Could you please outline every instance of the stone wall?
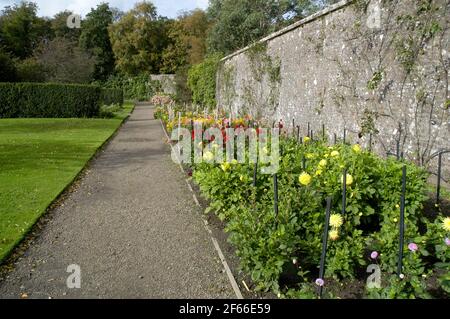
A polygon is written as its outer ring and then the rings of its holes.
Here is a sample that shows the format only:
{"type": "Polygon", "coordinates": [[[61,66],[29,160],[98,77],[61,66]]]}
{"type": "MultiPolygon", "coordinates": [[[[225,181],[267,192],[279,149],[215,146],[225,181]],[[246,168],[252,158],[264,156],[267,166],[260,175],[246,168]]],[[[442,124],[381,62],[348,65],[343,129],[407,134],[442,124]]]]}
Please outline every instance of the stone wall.
{"type": "Polygon", "coordinates": [[[159,82],[160,87],[162,91],[163,92],[167,94],[175,95],[177,91],[176,90],[176,86],[175,75],[173,74],[160,74],[156,75],[151,75],[150,78],[151,81],[155,81],[159,82]]]}
{"type": "MultiPolygon", "coordinates": [[[[446,0],[422,0],[356,0],[341,2],[265,38],[258,42],[223,59],[217,75],[217,99],[219,107],[236,114],[248,113],[269,123],[282,119],[288,129],[292,129],[292,120],[300,126],[302,134],[306,134],[308,121],[316,134],[321,133],[323,123],[330,140],[335,133],[341,138],[345,127],[349,140],[368,146],[369,134],[373,134],[373,148],[380,154],[395,150],[398,141],[405,156],[419,164],[434,165],[436,159],[431,160],[432,154],[441,149],[450,149],[449,69],[450,65],[449,30],[450,2],[446,0]]],[[[443,161],[450,167],[450,159],[447,155],[443,161]]]]}

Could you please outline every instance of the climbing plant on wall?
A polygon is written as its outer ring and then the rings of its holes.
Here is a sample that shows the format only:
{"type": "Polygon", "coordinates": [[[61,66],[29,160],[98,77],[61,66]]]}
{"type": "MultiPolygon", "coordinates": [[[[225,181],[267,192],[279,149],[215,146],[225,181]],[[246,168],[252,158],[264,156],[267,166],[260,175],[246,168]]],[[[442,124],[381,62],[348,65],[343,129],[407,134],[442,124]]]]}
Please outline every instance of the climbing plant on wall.
{"type": "Polygon", "coordinates": [[[246,51],[246,55],[249,62],[250,70],[252,76],[250,80],[245,83],[243,97],[244,102],[249,106],[256,110],[254,116],[258,118],[262,117],[263,113],[267,115],[275,112],[279,104],[279,90],[281,82],[281,60],[277,57],[272,57],[268,52],[267,42],[258,42],[252,46],[246,51]],[[270,88],[267,92],[265,89],[266,85],[270,88]],[[253,89],[256,84],[257,90],[253,89]]]}
{"type": "Polygon", "coordinates": [[[449,15],[449,5],[439,0],[377,1],[358,0],[353,7],[356,18],[351,28],[344,28],[345,43],[349,44],[348,55],[335,56],[333,60],[336,64],[341,75],[336,86],[330,90],[334,102],[344,112],[348,109],[349,103],[356,103],[361,106],[360,122],[361,134],[376,133],[376,123],[378,119],[383,119],[385,134],[389,129],[393,139],[379,139],[379,143],[385,151],[392,149],[394,143],[400,142],[401,148],[409,159],[413,160],[418,164],[427,165],[437,141],[445,136],[445,124],[449,119],[449,113],[445,106],[445,102],[448,98],[448,71],[450,64],[450,58],[445,49],[448,45],[448,19],[441,19],[449,15]],[[369,26],[368,20],[378,12],[380,25],[369,26]],[[383,11],[376,7],[379,3],[383,7],[383,11]]]}

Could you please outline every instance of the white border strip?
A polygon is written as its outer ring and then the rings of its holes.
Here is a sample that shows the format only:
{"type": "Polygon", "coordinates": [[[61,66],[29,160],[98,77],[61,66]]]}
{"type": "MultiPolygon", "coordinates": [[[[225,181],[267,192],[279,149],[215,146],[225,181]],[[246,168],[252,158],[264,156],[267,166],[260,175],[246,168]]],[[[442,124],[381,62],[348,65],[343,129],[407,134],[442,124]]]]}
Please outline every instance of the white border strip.
{"type": "MultiPolygon", "coordinates": [[[[244,299],[237,283],[227,262],[217,241],[212,234],[212,232],[208,226],[207,222],[202,215],[203,224],[204,222],[204,227],[209,234],[215,249],[217,252],[224,268],[227,274],[228,278],[235,293],[238,299],[244,299]]],[[[187,182],[188,187],[192,194],[195,202],[198,207],[201,207],[196,195],[191,186],[187,178],[185,178],[186,184],[187,182]]],[[[160,119],[160,123],[165,135],[169,141],[170,139],[164,127],[162,120],[160,119]]],[[[184,176],[186,173],[181,164],[180,160],[179,166],[184,176]]],[[[173,146],[174,145],[170,144],[171,149],[173,152],[173,146]]]]}

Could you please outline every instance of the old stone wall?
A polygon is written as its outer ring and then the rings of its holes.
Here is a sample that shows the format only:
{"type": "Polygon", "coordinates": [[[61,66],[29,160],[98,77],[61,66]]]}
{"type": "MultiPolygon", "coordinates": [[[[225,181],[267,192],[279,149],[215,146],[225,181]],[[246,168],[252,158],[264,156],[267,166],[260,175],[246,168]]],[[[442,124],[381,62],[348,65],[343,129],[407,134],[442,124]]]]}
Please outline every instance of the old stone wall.
{"type": "MultiPolygon", "coordinates": [[[[336,134],[341,138],[345,127],[347,131],[347,139],[368,146],[369,134],[373,134],[373,148],[379,153],[384,155],[389,151],[395,151],[397,142],[407,158],[423,165],[435,165],[436,159],[432,159],[433,154],[441,149],[450,149],[450,120],[449,71],[450,63],[449,32],[450,2],[446,0],[358,0],[354,1],[343,1],[299,22],[223,59],[217,75],[217,95],[218,106],[236,115],[248,113],[269,123],[282,119],[288,129],[292,129],[292,120],[300,127],[302,134],[307,134],[307,122],[316,134],[321,134],[323,124],[330,139],[336,134]]],[[[450,157],[446,156],[443,161],[450,167],[450,157]]]]}

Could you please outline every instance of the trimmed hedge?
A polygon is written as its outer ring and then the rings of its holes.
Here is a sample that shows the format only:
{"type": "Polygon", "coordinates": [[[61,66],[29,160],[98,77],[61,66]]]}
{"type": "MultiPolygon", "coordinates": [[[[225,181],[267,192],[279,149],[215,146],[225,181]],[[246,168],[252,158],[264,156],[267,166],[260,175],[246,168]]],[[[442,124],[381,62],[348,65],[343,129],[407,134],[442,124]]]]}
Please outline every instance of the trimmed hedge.
{"type": "Polygon", "coordinates": [[[106,105],[116,104],[123,105],[124,103],[124,97],[123,90],[121,89],[112,89],[106,88],[102,90],[102,103],[106,105]]]}
{"type": "Polygon", "coordinates": [[[102,88],[91,85],[62,84],[44,83],[0,83],[0,118],[67,118],[94,117],[99,114],[102,96],[102,88]]]}

